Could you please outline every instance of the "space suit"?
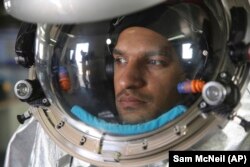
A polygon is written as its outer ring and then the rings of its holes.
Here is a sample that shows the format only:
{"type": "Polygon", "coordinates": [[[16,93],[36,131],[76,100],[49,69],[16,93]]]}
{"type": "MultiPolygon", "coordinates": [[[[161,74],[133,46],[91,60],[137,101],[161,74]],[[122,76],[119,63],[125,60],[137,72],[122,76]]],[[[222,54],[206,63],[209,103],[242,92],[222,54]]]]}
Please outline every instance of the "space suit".
{"type": "Polygon", "coordinates": [[[22,26],[17,37],[16,50],[17,55],[16,62],[30,70],[29,78],[16,83],[14,91],[16,95],[20,100],[29,104],[30,108],[22,115],[17,116],[21,124],[9,142],[5,162],[5,167],[18,166],[122,166],[168,166],[169,150],[250,150],[248,143],[249,137],[248,133],[250,125],[249,100],[249,85],[250,37],[250,1],[216,0],[208,0],[198,1],[194,0],[170,1],[159,0],[142,2],[138,0],[124,1],[108,0],[104,2],[76,0],[67,1],[54,1],[4,0],[5,9],[8,13],[16,18],[26,22],[22,26]],[[175,51],[181,66],[185,73],[185,79],[175,85],[178,94],[182,95],[175,105],[159,116],[148,121],[135,124],[126,124],[121,121],[115,105],[114,86],[114,61],[112,55],[120,34],[128,27],[143,27],[158,33],[168,40],[175,51]]]}

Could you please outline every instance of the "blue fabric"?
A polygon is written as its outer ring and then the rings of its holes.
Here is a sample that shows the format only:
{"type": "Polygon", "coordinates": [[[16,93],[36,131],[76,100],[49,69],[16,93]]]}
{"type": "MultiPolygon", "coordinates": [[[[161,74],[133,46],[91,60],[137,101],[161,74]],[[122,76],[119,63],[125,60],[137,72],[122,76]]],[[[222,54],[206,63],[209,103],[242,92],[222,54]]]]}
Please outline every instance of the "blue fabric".
{"type": "Polygon", "coordinates": [[[121,135],[135,135],[150,132],[159,128],[163,126],[177,117],[184,113],[187,109],[186,107],[182,105],[178,105],[162,115],[155,119],[144,123],[136,124],[131,125],[127,124],[124,125],[116,123],[109,123],[90,114],[82,108],[76,105],[72,107],[71,111],[75,116],[88,125],[93,127],[99,129],[103,130],[104,132],[121,135]]]}

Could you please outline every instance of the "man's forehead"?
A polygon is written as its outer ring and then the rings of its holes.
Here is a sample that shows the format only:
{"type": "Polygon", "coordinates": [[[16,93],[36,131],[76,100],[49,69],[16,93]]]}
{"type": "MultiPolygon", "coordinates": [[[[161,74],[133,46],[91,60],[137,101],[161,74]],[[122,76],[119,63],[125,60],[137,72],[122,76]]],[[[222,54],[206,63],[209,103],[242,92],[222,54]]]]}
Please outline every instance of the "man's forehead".
{"type": "Polygon", "coordinates": [[[161,47],[170,45],[170,44],[167,38],[166,38],[160,34],[147,28],[141,27],[131,27],[122,31],[120,35],[118,36],[117,45],[122,44],[127,44],[125,43],[132,44],[141,44],[149,46],[157,46],[162,45],[161,47]]]}
{"type": "Polygon", "coordinates": [[[122,32],[118,38],[118,39],[117,43],[113,52],[115,54],[123,55],[131,53],[148,53],[148,55],[160,54],[169,55],[169,57],[172,50],[172,46],[171,45],[166,38],[156,32],[153,31],[147,28],[141,27],[132,27],[128,28],[123,31],[122,32]]]}
{"type": "Polygon", "coordinates": [[[172,52],[171,48],[168,47],[170,46],[164,46],[166,47],[150,48],[146,48],[140,49],[135,47],[130,49],[126,49],[122,47],[121,48],[119,47],[115,47],[113,51],[113,54],[116,55],[127,56],[136,54],[139,55],[148,57],[155,56],[165,56],[169,58],[173,57],[172,56],[172,52]]]}
{"type": "Polygon", "coordinates": [[[132,26],[134,27],[130,27],[125,29],[121,32],[119,37],[129,35],[143,36],[157,38],[161,39],[159,38],[165,39],[165,37],[160,34],[159,33],[148,28],[144,27],[132,26]]]}

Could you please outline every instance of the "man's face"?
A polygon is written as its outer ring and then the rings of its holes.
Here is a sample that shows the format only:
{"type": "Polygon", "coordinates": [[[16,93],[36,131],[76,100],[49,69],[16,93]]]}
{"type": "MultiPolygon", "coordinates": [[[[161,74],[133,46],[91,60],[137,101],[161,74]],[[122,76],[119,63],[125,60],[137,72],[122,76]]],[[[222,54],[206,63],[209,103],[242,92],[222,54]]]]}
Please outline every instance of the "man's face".
{"type": "Polygon", "coordinates": [[[116,100],[116,106],[121,120],[125,123],[131,123],[131,124],[144,122],[155,118],[175,105],[180,98],[176,88],[177,83],[184,77],[183,72],[175,52],[168,41],[161,35],[149,29],[138,27],[132,27],[124,30],[120,35],[113,51],[113,55],[115,63],[114,81],[116,100]]]}

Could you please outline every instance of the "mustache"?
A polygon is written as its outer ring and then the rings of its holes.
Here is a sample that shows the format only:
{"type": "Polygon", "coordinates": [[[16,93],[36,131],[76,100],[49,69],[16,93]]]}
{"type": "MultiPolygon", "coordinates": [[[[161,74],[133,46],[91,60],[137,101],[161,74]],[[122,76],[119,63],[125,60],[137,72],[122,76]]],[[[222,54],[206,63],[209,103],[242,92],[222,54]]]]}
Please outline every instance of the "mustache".
{"type": "Polygon", "coordinates": [[[142,101],[149,101],[153,99],[152,96],[138,91],[137,90],[125,89],[116,94],[116,99],[118,100],[123,97],[126,96],[131,96],[137,98],[142,101]]]}

